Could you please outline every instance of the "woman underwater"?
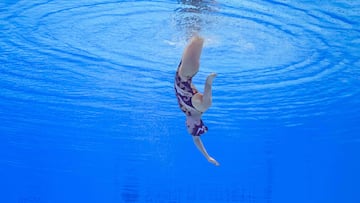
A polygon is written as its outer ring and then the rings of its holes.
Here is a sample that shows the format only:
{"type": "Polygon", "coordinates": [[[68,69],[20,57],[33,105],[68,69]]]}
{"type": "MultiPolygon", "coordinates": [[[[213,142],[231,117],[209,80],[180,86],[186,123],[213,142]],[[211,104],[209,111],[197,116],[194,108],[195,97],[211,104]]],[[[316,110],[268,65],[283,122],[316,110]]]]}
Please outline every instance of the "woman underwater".
{"type": "Polygon", "coordinates": [[[204,93],[202,94],[196,89],[192,82],[192,79],[196,74],[199,70],[200,60],[201,53],[204,41],[201,37],[197,36],[193,36],[186,47],[182,56],[182,58],[177,70],[175,80],[175,91],[179,105],[181,109],[186,115],[186,124],[188,133],[192,135],[194,143],[201,152],[209,162],[217,166],[219,166],[218,162],[208,154],[200,138],[201,135],[207,132],[208,128],[204,124],[201,118],[202,114],[211,106],[212,102],[212,86],[213,80],[217,75],[216,73],[212,73],[208,76],[206,80],[204,89],[204,93]]]}

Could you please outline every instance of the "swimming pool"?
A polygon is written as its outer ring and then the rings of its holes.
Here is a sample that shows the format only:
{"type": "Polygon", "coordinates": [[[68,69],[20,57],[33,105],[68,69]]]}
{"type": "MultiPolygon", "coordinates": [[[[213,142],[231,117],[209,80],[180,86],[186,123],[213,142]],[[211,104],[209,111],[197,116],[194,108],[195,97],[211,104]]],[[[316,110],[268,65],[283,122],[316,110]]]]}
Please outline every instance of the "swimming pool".
{"type": "Polygon", "coordinates": [[[334,202],[359,203],[360,105],[360,2],[345,0],[329,2],[281,0],[275,1],[126,1],[92,0],[65,1],[57,0],[16,1],[4,0],[0,2],[0,170],[0,202],[42,203],[99,202],[282,202],[334,202]],[[200,71],[193,81],[201,91],[205,77],[212,72],[218,72],[213,89],[213,105],[203,118],[210,130],[202,138],[208,150],[220,163],[220,168],[209,164],[197,150],[186,131],[184,114],[178,109],[173,87],[174,74],[187,41],[195,31],[205,38],[200,71]]]}

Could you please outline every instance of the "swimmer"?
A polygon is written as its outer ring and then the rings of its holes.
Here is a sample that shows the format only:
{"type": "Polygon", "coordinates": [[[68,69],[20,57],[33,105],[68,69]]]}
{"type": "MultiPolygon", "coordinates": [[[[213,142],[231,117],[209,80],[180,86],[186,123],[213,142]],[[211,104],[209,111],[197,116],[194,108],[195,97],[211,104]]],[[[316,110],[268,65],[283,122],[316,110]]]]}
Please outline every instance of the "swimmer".
{"type": "Polygon", "coordinates": [[[217,166],[219,166],[218,162],[208,154],[200,138],[201,135],[207,132],[208,128],[204,124],[201,118],[202,114],[211,106],[212,102],[212,86],[213,80],[217,75],[216,73],[212,73],[208,76],[206,80],[204,89],[204,93],[202,94],[196,89],[192,82],[192,79],[199,70],[199,65],[200,57],[204,41],[202,37],[196,36],[191,38],[189,43],[185,49],[180,63],[177,70],[175,80],[175,91],[180,108],[186,115],[186,124],[188,133],[192,135],[193,140],[196,146],[209,162],[217,166]]]}

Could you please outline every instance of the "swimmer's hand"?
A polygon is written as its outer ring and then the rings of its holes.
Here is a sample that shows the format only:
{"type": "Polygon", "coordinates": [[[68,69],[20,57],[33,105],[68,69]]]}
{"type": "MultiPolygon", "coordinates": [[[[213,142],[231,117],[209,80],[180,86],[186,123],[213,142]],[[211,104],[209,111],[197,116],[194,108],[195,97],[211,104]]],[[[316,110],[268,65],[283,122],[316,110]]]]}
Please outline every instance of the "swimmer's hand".
{"type": "Polygon", "coordinates": [[[199,136],[192,136],[194,142],[197,147],[210,163],[215,164],[213,165],[218,166],[220,165],[215,159],[210,156],[209,155],[206,150],[199,136]]]}
{"type": "Polygon", "coordinates": [[[220,165],[214,158],[210,157],[209,156],[208,161],[216,166],[219,166],[220,165]]]}

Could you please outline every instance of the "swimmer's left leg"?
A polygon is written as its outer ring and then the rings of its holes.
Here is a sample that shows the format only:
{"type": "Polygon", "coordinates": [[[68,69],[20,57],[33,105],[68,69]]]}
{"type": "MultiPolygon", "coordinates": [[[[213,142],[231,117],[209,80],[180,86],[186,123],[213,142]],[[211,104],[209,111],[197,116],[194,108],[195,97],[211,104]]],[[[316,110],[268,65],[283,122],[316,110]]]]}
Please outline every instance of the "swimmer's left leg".
{"type": "Polygon", "coordinates": [[[208,107],[209,108],[211,106],[212,102],[212,85],[214,78],[218,75],[215,73],[211,73],[207,78],[205,84],[203,98],[203,105],[208,107]]]}
{"type": "Polygon", "coordinates": [[[200,111],[203,112],[205,112],[212,104],[212,87],[213,79],[218,75],[215,73],[211,73],[207,78],[205,84],[204,91],[203,95],[199,94],[194,95],[193,99],[192,97],[192,102],[195,108],[200,111]]]}

